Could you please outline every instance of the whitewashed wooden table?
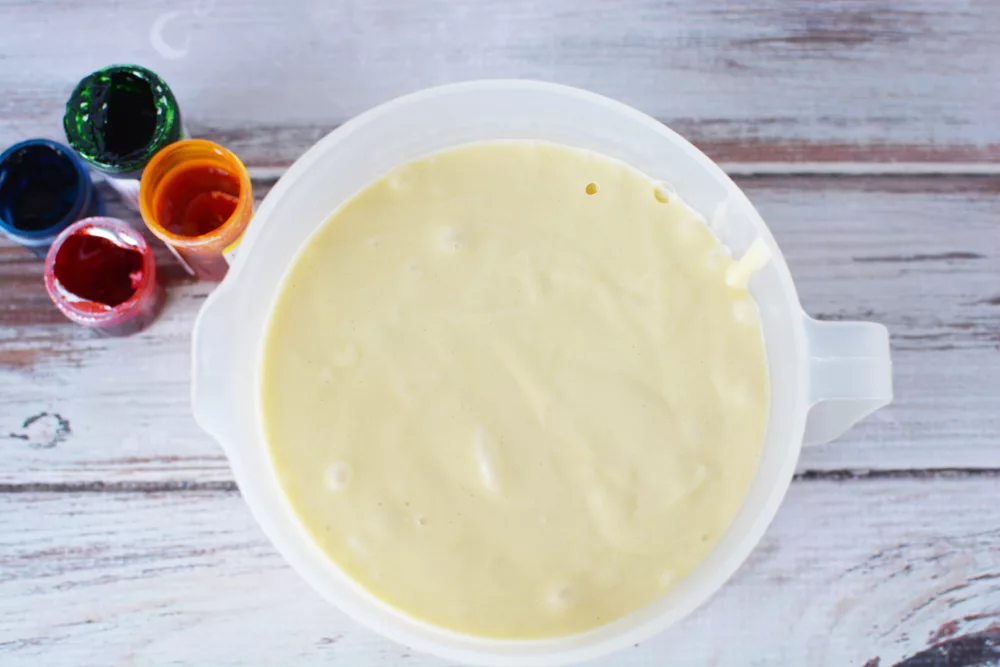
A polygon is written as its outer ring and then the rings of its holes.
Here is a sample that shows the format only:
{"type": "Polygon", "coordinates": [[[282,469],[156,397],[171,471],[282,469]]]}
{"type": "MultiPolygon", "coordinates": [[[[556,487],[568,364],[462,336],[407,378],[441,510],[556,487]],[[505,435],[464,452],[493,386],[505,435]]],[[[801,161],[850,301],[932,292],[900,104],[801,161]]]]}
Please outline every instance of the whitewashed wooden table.
{"type": "MultiPolygon", "coordinates": [[[[140,62],[163,74],[178,95],[189,131],[231,146],[251,168],[259,196],[309,144],[357,112],[405,92],[443,82],[495,76],[539,78],[582,86],[633,104],[685,134],[732,173],[769,223],[787,257],[807,310],[824,319],[873,319],[891,327],[897,401],[829,446],[805,450],[786,502],[760,547],[726,587],[680,626],[601,665],[975,667],[1000,664],[1000,6],[995,0],[764,1],[528,0],[500,3],[441,0],[178,0],[167,5],[151,2],[0,0],[0,148],[32,135],[60,138],[61,106],[78,77],[109,62],[140,62]]],[[[438,665],[442,662],[387,642],[354,624],[308,589],[272,550],[240,499],[221,450],[193,423],[188,404],[189,336],[195,313],[212,286],[194,283],[161,251],[170,302],[154,327],[130,339],[102,339],[65,321],[45,297],[40,263],[22,249],[0,241],[0,665],[438,665]]],[[[106,190],[112,212],[130,217],[106,190]]]]}

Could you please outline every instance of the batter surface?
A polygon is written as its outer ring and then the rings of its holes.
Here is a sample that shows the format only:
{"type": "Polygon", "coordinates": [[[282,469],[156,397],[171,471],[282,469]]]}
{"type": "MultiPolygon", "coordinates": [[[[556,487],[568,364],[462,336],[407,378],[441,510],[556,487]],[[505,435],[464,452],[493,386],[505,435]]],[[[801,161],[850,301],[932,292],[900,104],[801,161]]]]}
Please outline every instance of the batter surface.
{"type": "Polygon", "coordinates": [[[677,197],[627,165],[596,154],[539,142],[471,144],[400,166],[353,197],[312,237],[287,275],[272,312],[262,363],[260,399],[266,436],[281,483],[304,525],[330,558],[377,597],[425,621],[464,633],[501,638],[537,638],[577,633],[608,623],[659,597],[700,563],[727,528],[747,492],[765,436],[769,387],[758,309],[741,281],[725,280],[734,260],[694,212],[677,197]]]}

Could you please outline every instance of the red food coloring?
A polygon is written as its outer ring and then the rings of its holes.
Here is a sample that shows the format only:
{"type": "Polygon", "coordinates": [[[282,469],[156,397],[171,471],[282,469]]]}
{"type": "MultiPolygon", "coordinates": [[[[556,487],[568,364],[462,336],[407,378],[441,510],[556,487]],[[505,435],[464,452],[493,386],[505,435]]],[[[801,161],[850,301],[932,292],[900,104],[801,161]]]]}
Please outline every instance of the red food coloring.
{"type": "Polygon", "coordinates": [[[123,336],[140,331],[155,319],[165,302],[162,286],[157,282],[155,261],[149,245],[138,231],[123,221],[112,218],[94,217],[77,221],[62,232],[50,248],[45,262],[45,283],[47,292],[57,308],[73,322],[91,328],[104,335],[123,336]]]}
{"type": "Polygon", "coordinates": [[[64,290],[77,298],[113,308],[129,300],[142,283],[144,278],[143,255],[139,250],[121,245],[103,236],[95,235],[95,229],[82,230],[65,239],[55,258],[54,267],[54,276],[64,290]]]}

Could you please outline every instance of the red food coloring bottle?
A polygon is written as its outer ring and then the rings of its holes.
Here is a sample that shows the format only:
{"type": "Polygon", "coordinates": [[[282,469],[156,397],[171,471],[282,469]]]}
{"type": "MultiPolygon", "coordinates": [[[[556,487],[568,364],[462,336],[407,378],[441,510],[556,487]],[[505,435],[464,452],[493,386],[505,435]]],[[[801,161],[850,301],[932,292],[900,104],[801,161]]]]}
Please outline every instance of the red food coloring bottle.
{"type": "Polygon", "coordinates": [[[93,217],[81,220],[66,228],[54,241],[47,255],[45,265],[45,284],[50,297],[62,313],[73,322],[112,336],[128,335],[143,329],[156,317],[163,305],[164,293],[157,280],[155,261],[151,248],[140,232],[125,222],[114,218],[93,217]]]}

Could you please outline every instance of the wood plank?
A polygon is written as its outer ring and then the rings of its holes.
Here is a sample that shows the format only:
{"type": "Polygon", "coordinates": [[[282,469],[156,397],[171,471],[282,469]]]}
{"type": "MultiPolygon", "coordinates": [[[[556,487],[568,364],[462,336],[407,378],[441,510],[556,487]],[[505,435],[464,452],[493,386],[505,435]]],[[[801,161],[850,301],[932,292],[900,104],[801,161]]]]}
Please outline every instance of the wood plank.
{"type": "MultiPolygon", "coordinates": [[[[872,319],[890,326],[896,373],[896,402],[833,443],[804,451],[799,470],[962,468],[1000,468],[1000,227],[1000,177],[899,178],[745,177],[738,179],[769,222],[786,255],[807,311],[826,319],[872,319]]],[[[223,481],[232,479],[221,450],[194,425],[189,406],[189,339],[194,316],[212,286],[190,282],[164,252],[159,258],[168,266],[169,300],[163,314],[149,330],[129,339],[100,338],[65,321],[49,302],[40,279],[40,263],[4,241],[0,245],[0,277],[5,289],[0,315],[0,431],[0,483],[223,481]]],[[[263,195],[270,183],[258,183],[257,194],[263,195]]],[[[112,213],[128,216],[111,201],[112,213]]]]}
{"type": "MultiPolygon", "coordinates": [[[[445,663],[388,642],[354,624],[308,589],[264,540],[237,493],[14,493],[0,498],[0,664],[80,667],[115,664],[230,665],[388,665],[392,664],[441,665],[445,663]]],[[[938,663],[959,666],[996,664],[973,661],[973,649],[986,650],[996,636],[1000,611],[1000,477],[993,476],[796,482],[762,544],[729,584],[704,607],[674,629],[600,664],[630,667],[667,664],[742,667],[749,665],[892,665],[944,639],[965,638],[968,660],[938,663]]]]}
{"type": "Polygon", "coordinates": [[[8,30],[0,44],[1,146],[32,135],[61,137],[61,108],[76,81],[87,72],[113,62],[138,61],[160,72],[176,90],[191,132],[224,142],[252,165],[286,165],[326,132],[357,113],[401,94],[441,83],[489,77],[532,77],[580,86],[620,99],[660,118],[724,161],[996,161],[1000,156],[1000,89],[994,84],[1000,77],[1000,4],[975,0],[862,3],[846,0],[811,3],[674,0],[619,0],[585,3],[570,0],[454,3],[447,0],[346,0],[273,3],[269,0],[181,0],[167,7],[153,0],[60,3],[58,12],[40,12],[34,0],[2,0],[0,12],[8,30]]]}

